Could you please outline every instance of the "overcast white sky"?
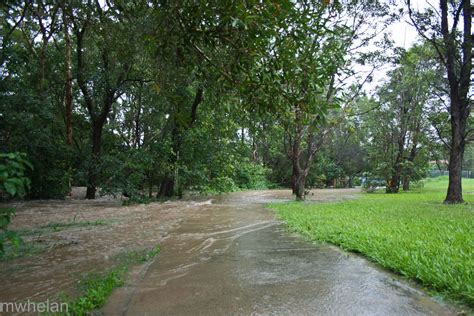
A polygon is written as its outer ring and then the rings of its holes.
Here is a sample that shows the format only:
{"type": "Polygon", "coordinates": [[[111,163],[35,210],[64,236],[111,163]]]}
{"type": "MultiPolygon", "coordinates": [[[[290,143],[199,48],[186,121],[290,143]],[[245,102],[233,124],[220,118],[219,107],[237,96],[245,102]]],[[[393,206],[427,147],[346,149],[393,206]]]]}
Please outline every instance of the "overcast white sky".
{"type": "MultiPolygon", "coordinates": [[[[409,16],[407,16],[400,21],[395,23],[389,27],[388,31],[392,33],[392,38],[398,47],[408,48],[415,42],[418,35],[416,29],[407,22],[409,16]]],[[[419,10],[422,11],[431,6],[438,8],[439,4],[432,0],[429,1],[425,0],[412,0],[412,8],[417,11],[419,10]]]]}
{"type": "MultiPolygon", "coordinates": [[[[412,46],[415,42],[419,40],[419,36],[414,26],[410,25],[408,15],[407,16],[389,26],[385,32],[389,34],[390,38],[394,41],[396,46],[407,49],[412,46]]],[[[387,79],[386,75],[386,71],[390,69],[390,65],[387,66],[374,73],[374,78],[373,82],[366,84],[365,91],[369,94],[373,94],[377,86],[379,86],[387,79]]],[[[438,4],[436,0],[411,0],[413,10],[422,11],[431,6],[438,9],[438,4]]],[[[406,12],[406,5],[404,0],[399,0],[399,6],[403,6],[406,12]]]]}

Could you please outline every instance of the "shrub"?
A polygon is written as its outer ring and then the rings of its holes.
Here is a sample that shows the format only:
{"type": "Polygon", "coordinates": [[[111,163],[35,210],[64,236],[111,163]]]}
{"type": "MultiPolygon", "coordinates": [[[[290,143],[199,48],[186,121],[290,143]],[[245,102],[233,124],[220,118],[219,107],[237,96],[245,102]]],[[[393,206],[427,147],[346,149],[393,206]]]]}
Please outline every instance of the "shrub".
{"type": "Polygon", "coordinates": [[[244,161],[238,164],[236,172],[235,181],[237,186],[243,189],[267,189],[270,185],[268,181],[266,176],[268,172],[267,168],[263,167],[262,165],[253,163],[249,161],[244,161]]]}
{"type": "MultiPolygon", "coordinates": [[[[23,197],[30,187],[30,181],[25,174],[27,170],[32,169],[32,165],[25,159],[26,154],[18,153],[9,153],[5,154],[0,154],[0,195],[2,199],[7,199],[15,197],[23,197]]],[[[14,232],[7,229],[15,213],[14,208],[0,208],[0,257],[4,257],[5,251],[4,245],[8,240],[17,249],[21,243],[21,238],[14,232]]]]}
{"type": "Polygon", "coordinates": [[[208,187],[208,191],[212,191],[221,193],[224,192],[232,192],[238,190],[238,188],[234,181],[233,182],[232,178],[225,176],[221,176],[223,177],[217,177],[211,180],[208,187]]]}

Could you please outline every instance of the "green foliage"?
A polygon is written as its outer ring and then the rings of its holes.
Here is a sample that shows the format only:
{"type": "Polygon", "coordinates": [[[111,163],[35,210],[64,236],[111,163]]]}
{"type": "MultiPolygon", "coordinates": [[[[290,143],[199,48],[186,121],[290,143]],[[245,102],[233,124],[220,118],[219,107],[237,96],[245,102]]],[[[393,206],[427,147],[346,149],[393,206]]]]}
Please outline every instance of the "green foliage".
{"type": "MultiPolygon", "coordinates": [[[[375,194],[363,195],[357,199],[343,202],[315,204],[288,203],[271,205],[291,229],[302,233],[315,240],[330,242],[350,251],[356,251],[387,268],[418,281],[425,286],[451,298],[461,300],[474,307],[474,263],[473,258],[474,240],[471,235],[474,230],[474,214],[470,205],[443,205],[439,203],[443,196],[447,183],[446,179],[428,179],[420,191],[395,195],[375,194]]],[[[474,180],[465,179],[462,184],[467,193],[474,191],[474,180]]],[[[465,198],[470,203],[474,202],[474,195],[465,193],[465,198]]]]}
{"type": "Polygon", "coordinates": [[[34,169],[31,173],[31,189],[29,195],[30,198],[53,199],[63,199],[69,192],[70,180],[72,176],[71,171],[66,162],[69,158],[70,152],[67,147],[53,145],[49,145],[47,140],[42,140],[43,144],[39,146],[30,146],[35,148],[30,148],[31,154],[28,156],[33,163],[34,169]]]}
{"type": "MultiPolygon", "coordinates": [[[[17,197],[23,197],[27,192],[30,186],[30,181],[26,174],[26,172],[32,169],[32,165],[25,159],[26,155],[21,153],[9,153],[5,154],[0,154],[0,199],[5,199],[17,197]]],[[[5,244],[8,240],[13,245],[15,249],[18,249],[22,242],[17,233],[6,229],[15,213],[14,208],[0,208],[0,257],[5,256],[5,244]]]]}
{"type": "Polygon", "coordinates": [[[100,167],[99,167],[103,185],[101,187],[101,195],[111,194],[116,195],[127,194],[129,203],[140,203],[147,202],[148,198],[144,196],[143,190],[143,185],[147,179],[147,176],[152,170],[154,162],[152,157],[146,152],[132,149],[127,151],[117,151],[103,157],[100,167]]]}
{"type": "Polygon", "coordinates": [[[242,189],[251,189],[255,190],[262,189],[268,189],[271,185],[267,179],[267,175],[269,170],[261,165],[253,163],[247,160],[243,160],[236,166],[235,177],[235,181],[237,186],[242,189]]]}
{"type": "Polygon", "coordinates": [[[31,163],[26,160],[26,154],[22,153],[8,153],[6,154],[0,154],[0,198],[23,197],[30,188],[31,181],[26,175],[27,171],[34,169],[31,163]]]}
{"type": "Polygon", "coordinates": [[[214,178],[209,181],[209,185],[205,188],[204,192],[209,193],[218,192],[216,193],[230,192],[237,191],[238,189],[237,185],[235,183],[232,178],[225,176],[221,176],[223,177],[218,177],[214,178]]]}
{"type": "Polygon", "coordinates": [[[84,294],[80,297],[72,301],[68,302],[68,315],[87,315],[89,312],[101,307],[105,304],[106,300],[115,288],[122,286],[125,283],[123,278],[126,271],[126,267],[119,267],[109,271],[103,275],[91,276],[81,282],[81,289],[84,294]]]}

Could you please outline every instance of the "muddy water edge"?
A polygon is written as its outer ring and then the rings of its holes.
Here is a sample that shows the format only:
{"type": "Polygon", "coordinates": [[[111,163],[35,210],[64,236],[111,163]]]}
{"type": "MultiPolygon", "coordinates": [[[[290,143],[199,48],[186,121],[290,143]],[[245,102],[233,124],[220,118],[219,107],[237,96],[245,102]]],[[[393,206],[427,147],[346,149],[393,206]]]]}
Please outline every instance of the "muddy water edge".
{"type": "MultiPolygon", "coordinates": [[[[102,312],[107,315],[202,314],[387,314],[426,314],[447,315],[457,313],[457,308],[438,303],[413,286],[378,268],[361,258],[326,245],[315,245],[295,235],[290,235],[272,212],[265,209],[265,203],[292,199],[290,191],[285,190],[240,192],[211,198],[205,197],[145,205],[123,206],[119,200],[102,199],[91,201],[76,198],[63,201],[31,201],[16,203],[17,215],[9,228],[23,232],[25,241],[41,251],[18,258],[0,262],[0,302],[42,301],[58,299],[58,293],[76,295],[78,282],[84,274],[99,273],[111,268],[120,254],[127,251],[150,249],[159,244],[163,252],[153,261],[133,268],[124,287],[115,290],[102,312]]],[[[357,197],[357,190],[317,190],[308,198],[315,201],[337,200],[357,197]]]]}

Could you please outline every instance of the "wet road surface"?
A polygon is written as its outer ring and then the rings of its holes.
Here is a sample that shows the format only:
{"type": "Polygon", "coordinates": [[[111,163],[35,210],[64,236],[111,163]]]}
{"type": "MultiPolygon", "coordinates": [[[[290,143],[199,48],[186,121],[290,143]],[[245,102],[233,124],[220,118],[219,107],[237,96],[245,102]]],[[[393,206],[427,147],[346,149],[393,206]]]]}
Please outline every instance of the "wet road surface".
{"type": "MultiPolygon", "coordinates": [[[[377,268],[366,260],[328,245],[315,245],[298,236],[288,233],[272,212],[264,208],[265,203],[291,198],[289,191],[254,191],[226,195],[211,201],[193,202],[187,206],[192,209],[161,243],[162,251],[156,260],[150,263],[140,271],[136,271],[126,286],[116,290],[103,310],[106,315],[288,315],[451,315],[457,313],[454,308],[437,302],[409,284],[388,273],[377,268]]],[[[354,197],[357,193],[351,190],[328,190],[315,193],[314,199],[328,200],[354,197]]]]}

